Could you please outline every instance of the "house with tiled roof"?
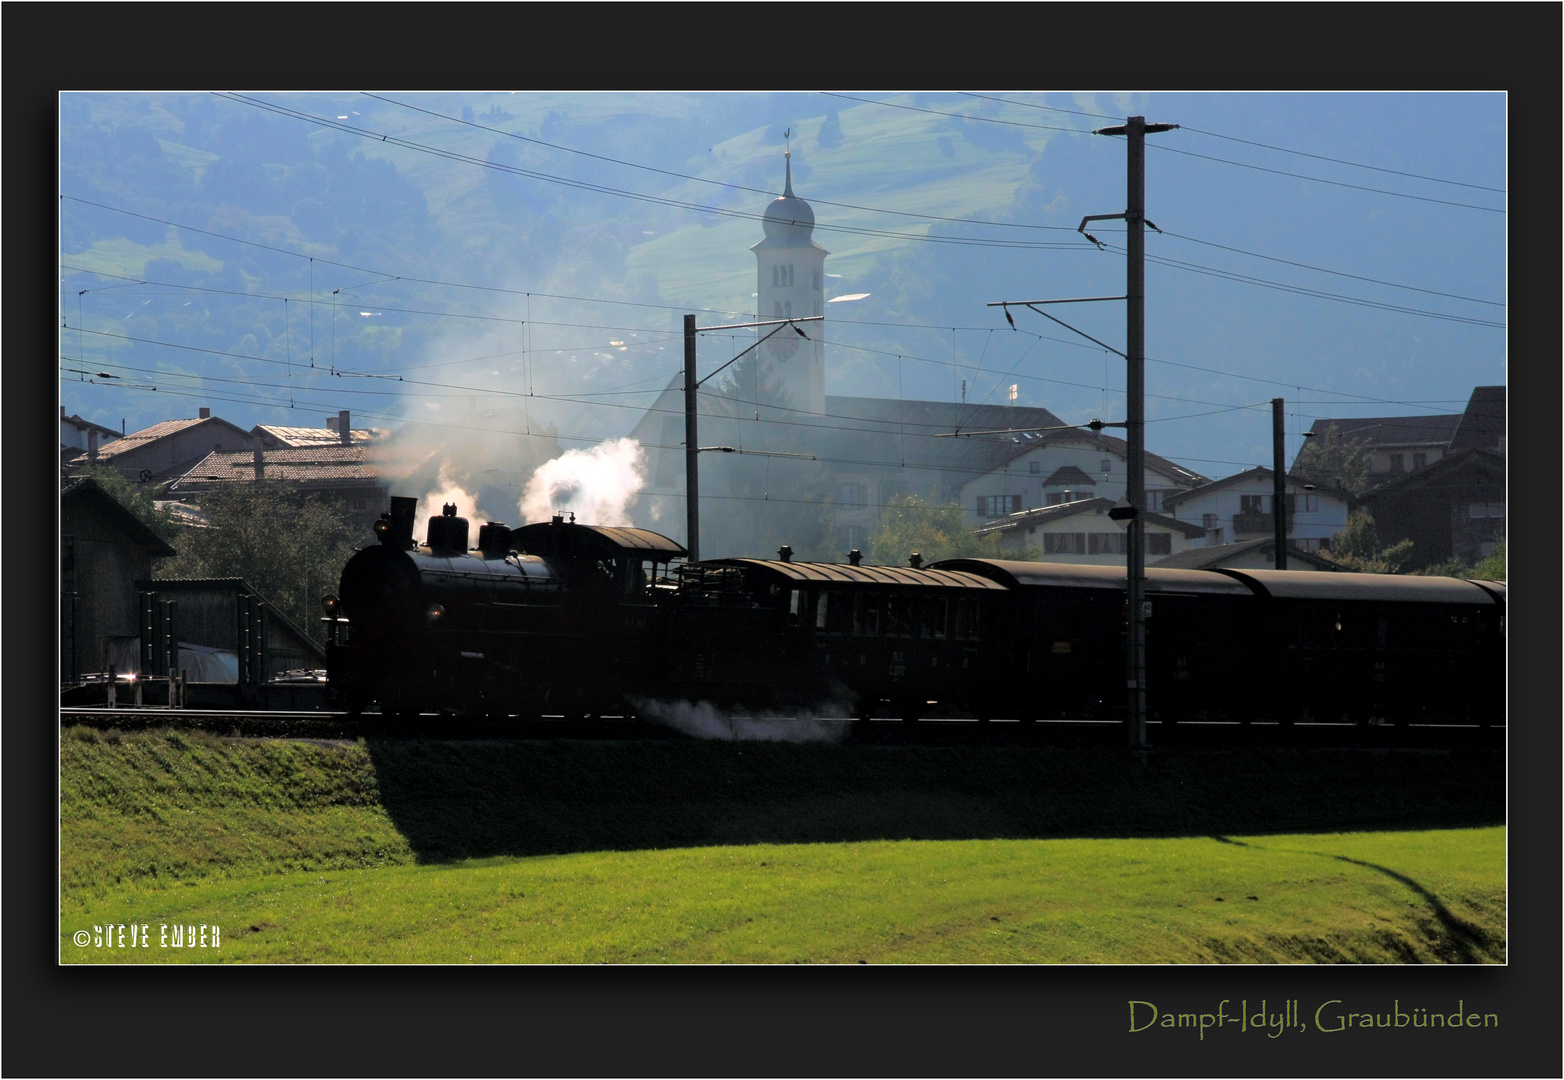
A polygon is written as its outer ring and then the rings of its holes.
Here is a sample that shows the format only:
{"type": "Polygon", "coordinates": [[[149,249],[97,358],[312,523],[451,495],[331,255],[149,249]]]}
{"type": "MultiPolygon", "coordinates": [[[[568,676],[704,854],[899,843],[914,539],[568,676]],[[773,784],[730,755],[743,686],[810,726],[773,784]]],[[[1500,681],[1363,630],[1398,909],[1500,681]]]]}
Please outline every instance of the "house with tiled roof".
{"type": "Polygon", "coordinates": [[[368,527],[389,504],[389,489],[380,479],[364,444],[326,445],[314,447],[211,452],[166,488],[170,499],[199,504],[202,495],[220,488],[266,481],[279,482],[301,494],[320,494],[341,499],[350,514],[368,527]]]}
{"type": "Polygon", "coordinates": [[[1452,451],[1435,464],[1377,488],[1364,496],[1361,503],[1373,515],[1376,534],[1382,547],[1410,539],[1414,543],[1407,569],[1420,569],[1454,557],[1469,565],[1492,554],[1496,545],[1507,537],[1507,477],[1505,456],[1497,451],[1473,447],[1452,451]]]}
{"type": "MultiPolygon", "coordinates": [[[[973,525],[1019,512],[1093,498],[1105,498],[1111,503],[1126,495],[1128,478],[1128,445],[1121,439],[1077,427],[1061,430],[1014,433],[1005,437],[1010,445],[1000,461],[962,485],[960,500],[973,525]]],[[[1168,459],[1147,452],[1145,459],[1146,510],[1159,513],[1170,495],[1210,482],[1207,478],[1168,459]]]]}
{"type": "Polygon", "coordinates": [[[209,408],[202,407],[197,418],[167,420],[119,438],[97,450],[97,462],[115,467],[127,480],[151,483],[160,483],[181,476],[208,455],[215,452],[246,452],[257,445],[255,437],[233,424],[212,415],[209,408]]]}
{"type": "MultiPolygon", "coordinates": [[[[1311,442],[1361,443],[1369,452],[1368,479],[1370,491],[1430,466],[1459,449],[1479,448],[1504,453],[1505,439],[1506,390],[1504,386],[1476,386],[1464,411],[1458,414],[1376,417],[1348,419],[1316,419],[1310,429],[1311,442]]],[[[1302,474],[1296,457],[1290,472],[1302,474]]]]}
{"type": "Polygon", "coordinates": [[[62,462],[86,455],[95,460],[100,447],[121,438],[122,432],[87,420],[79,415],[66,415],[64,406],[60,406],[60,437],[62,462]]]}
{"type": "MultiPolygon", "coordinates": [[[[1126,565],[1126,528],[1107,516],[1116,500],[1091,497],[1013,513],[977,528],[977,535],[998,537],[1001,548],[1018,553],[1031,548],[1043,561],[1103,565],[1126,565]]],[[[1148,563],[1152,559],[1183,552],[1204,540],[1205,529],[1162,514],[1146,513],[1144,519],[1148,563]]]]}
{"type": "MultiPolygon", "coordinates": [[[[1274,538],[1274,471],[1257,466],[1229,477],[1170,494],[1163,501],[1164,508],[1185,524],[1198,525],[1204,530],[1207,544],[1212,547],[1244,540],[1274,538]]],[[[1345,492],[1305,483],[1301,478],[1288,477],[1285,481],[1285,527],[1292,546],[1311,554],[1329,546],[1329,539],[1346,525],[1349,498],[1345,492]]]]}
{"type": "Polygon", "coordinates": [[[261,448],[266,450],[290,448],[299,449],[324,446],[362,444],[384,437],[385,432],[373,429],[353,429],[350,425],[350,412],[343,409],[337,416],[327,418],[324,426],[319,428],[275,425],[257,425],[250,433],[259,440],[261,448]]]}

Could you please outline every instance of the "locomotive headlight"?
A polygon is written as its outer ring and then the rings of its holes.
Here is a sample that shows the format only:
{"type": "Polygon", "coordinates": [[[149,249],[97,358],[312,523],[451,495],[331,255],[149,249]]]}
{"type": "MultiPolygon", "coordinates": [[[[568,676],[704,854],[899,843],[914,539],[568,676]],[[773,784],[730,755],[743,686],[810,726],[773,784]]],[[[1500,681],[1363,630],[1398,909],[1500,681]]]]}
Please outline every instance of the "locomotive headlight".
{"type": "Polygon", "coordinates": [[[437,623],[440,618],[444,616],[445,610],[442,604],[436,603],[431,603],[426,610],[426,618],[431,625],[437,623]]]}
{"type": "Polygon", "coordinates": [[[327,616],[332,616],[336,614],[340,603],[339,598],[333,594],[327,594],[321,597],[321,604],[324,611],[327,616]]]}

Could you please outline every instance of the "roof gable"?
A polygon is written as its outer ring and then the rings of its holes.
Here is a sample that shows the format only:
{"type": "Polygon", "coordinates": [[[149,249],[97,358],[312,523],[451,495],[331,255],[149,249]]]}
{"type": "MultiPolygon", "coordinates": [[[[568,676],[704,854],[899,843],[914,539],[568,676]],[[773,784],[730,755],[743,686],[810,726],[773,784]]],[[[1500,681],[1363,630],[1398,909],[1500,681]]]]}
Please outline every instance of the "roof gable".
{"type": "MultiPolygon", "coordinates": [[[[1274,488],[1274,474],[1271,469],[1261,466],[1256,466],[1240,473],[1193,488],[1164,495],[1163,506],[1179,505],[1224,490],[1236,488],[1251,483],[1263,483],[1267,485],[1262,494],[1270,494],[1274,488]]],[[[1305,489],[1307,482],[1296,477],[1285,476],[1285,491],[1290,494],[1297,494],[1305,489]]],[[[1348,493],[1335,489],[1317,487],[1313,494],[1348,501],[1348,493]]]]}
{"type": "MultiPolygon", "coordinates": [[[[1085,513],[1104,514],[1116,504],[1107,498],[1097,497],[1017,512],[997,521],[987,523],[976,530],[979,535],[1005,531],[1024,526],[1030,528],[1055,522],[1085,513]]],[[[1206,529],[1164,515],[1147,512],[1142,517],[1147,525],[1153,524],[1194,537],[1203,536],[1206,529]]]]}
{"type": "Polygon", "coordinates": [[[100,515],[124,534],[129,542],[148,551],[152,557],[169,557],[178,553],[138,517],[99,485],[97,481],[89,477],[76,477],[66,482],[61,491],[61,511],[71,504],[78,504],[100,515]]]}

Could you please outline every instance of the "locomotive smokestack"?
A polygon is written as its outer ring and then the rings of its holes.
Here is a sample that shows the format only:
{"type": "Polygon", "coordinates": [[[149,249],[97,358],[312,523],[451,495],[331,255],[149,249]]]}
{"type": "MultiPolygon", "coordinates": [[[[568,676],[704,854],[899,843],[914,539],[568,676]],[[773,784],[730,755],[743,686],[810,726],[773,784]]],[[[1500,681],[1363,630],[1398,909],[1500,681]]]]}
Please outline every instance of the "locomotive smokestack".
{"type": "Polygon", "coordinates": [[[779,560],[785,563],[790,562],[794,550],[788,545],[784,545],[779,548],[778,553],[779,560]]]}
{"type": "Polygon", "coordinates": [[[923,559],[920,552],[914,552],[909,555],[909,564],[911,568],[918,569],[922,567],[923,559]]]}
{"type": "Polygon", "coordinates": [[[848,560],[851,565],[855,567],[861,565],[862,555],[861,550],[857,549],[851,549],[848,554],[848,560]]]}

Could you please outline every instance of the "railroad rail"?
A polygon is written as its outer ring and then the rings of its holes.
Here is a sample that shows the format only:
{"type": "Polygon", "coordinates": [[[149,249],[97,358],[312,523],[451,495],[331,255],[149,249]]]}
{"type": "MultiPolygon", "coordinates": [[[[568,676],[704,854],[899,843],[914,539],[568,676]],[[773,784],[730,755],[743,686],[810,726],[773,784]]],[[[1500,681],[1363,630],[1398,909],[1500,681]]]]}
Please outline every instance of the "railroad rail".
{"type": "MultiPolygon", "coordinates": [[[[82,725],[104,730],[143,731],[167,729],[246,738],[516,740],[586,739],[590,740],[661,741],[697,738],[670,725],[632,716],[600,716],[595,718],[419,715],[415,718],[327,711],[75,707],[60,709],[61,728],[82,725]]],[[[1505,748],[1506,728],[1451,724],[1357,725],[1344,723],[1186,722],[1175,724],[1148,723],[1151,747],[1224,749],[1237,747],[1401,749],[1505,748]]],[[[1027,723],[999,720],[987,722],[961,718],[922,718],[914,722],[887,719],[817,722],[812,728],[826,739],[835,733],[843,742],[891,745],[1039,745],[1115,747],[1124,744],[1123,724],[1112,720],[1059,719],[1027,723]]],[[[801,723],[796,718],[747,716],[711,736],[739,741],[798,738],[787,726],[801,723]]]]}

